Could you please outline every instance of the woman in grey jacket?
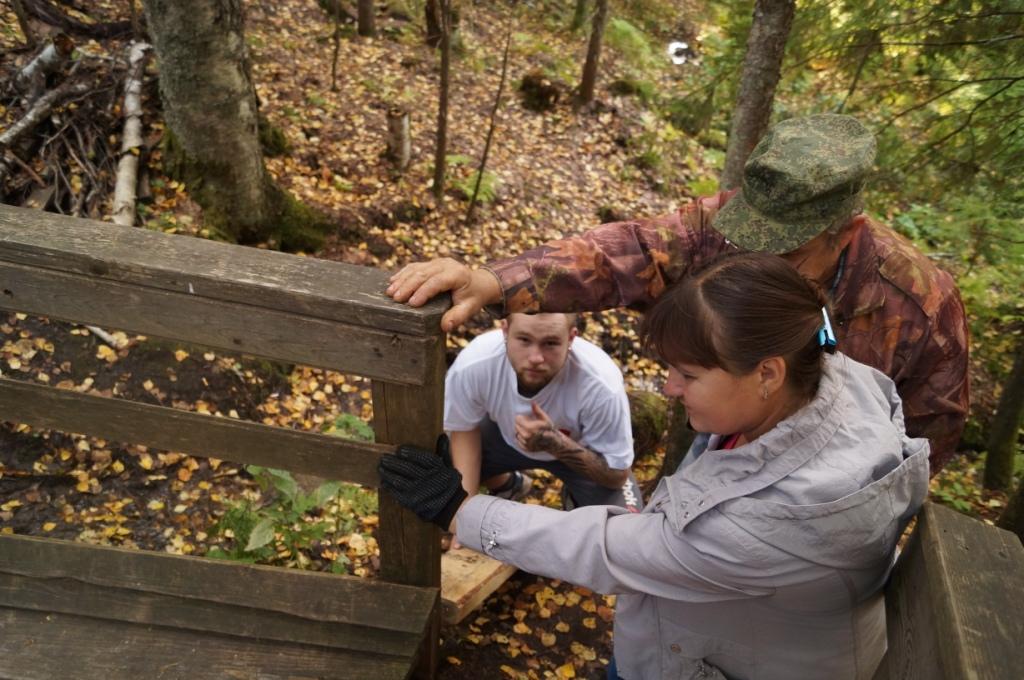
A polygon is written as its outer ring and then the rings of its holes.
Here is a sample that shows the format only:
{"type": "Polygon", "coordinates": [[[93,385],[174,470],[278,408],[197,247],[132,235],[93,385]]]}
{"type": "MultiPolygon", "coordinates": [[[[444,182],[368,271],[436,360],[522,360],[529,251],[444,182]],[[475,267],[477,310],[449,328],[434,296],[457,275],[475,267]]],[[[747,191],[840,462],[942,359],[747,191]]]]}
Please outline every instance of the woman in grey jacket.
{"type": "Polygon", "coordinates": [[[900,403],[893,383],[880,372],[835,353],[822,293],[777,256],[749,252],[716,260],[662,296],[643,323],[647,343],[670,367],[665,393],[682,401],[699,436],[676,473],[661,482],[642,514],[630,514],[614,507],[588,507],[566,512],[478,495],[466,502],[457,474],[431,453],[406,446],[381,461],[382,485],[420,516],[448,528],[454,515],[461,544],[536,574],[568,580],[603,593],[618,594],[614,642],[617,672],[624,680],[712,678],[755,680],[818,678],[833,680],[870,678],[886,648],[882,586],[892,563],[897,539],[926,496],[928,441],[906,437],[900,403]]]}

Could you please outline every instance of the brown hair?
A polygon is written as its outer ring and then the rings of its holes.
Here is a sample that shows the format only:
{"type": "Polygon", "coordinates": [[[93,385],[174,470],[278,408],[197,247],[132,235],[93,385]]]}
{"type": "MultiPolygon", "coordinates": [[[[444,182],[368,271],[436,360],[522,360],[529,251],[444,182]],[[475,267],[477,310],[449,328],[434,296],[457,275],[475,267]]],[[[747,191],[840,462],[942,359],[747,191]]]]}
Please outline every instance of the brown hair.
{"type": "Polygon", "coordinates": [[[823,349],[819,346],[817,331],[823,326],[822,307],[827,307],[827,298],[817,285],[804,277],[783,258],[767,253],[749,252],[723,255],[709,262],[665,292],[644,319],[641,330],[645,347],[670,364],[691,364],[709,368],[717,367],[735,375],[748,375],[765,358],[781,356],[786,364],[788,384],[804,397],[811,398],[816,393],[821,374],[823,349]]]}

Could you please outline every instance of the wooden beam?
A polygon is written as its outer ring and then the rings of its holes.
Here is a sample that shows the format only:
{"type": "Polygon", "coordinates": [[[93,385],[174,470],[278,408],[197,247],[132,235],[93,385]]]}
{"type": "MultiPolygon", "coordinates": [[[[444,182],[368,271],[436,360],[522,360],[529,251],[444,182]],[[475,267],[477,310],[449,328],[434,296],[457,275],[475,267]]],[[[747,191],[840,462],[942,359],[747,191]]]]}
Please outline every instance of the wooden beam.
{"type": "Polygon", "coordinates": [[[424,385],[427,369],[423,356],[436,352],[437,336],[422,337],[393,331],[385,331],[241,303],[105,280],[87,275],[59,272],[0,261],[0,308],[153,335],[288,362],[294,362],[413,385],[424,385]]]}
{"type": "Polygon", "coordinates": [[[368,653],[180,630],[158,626],[147,626],[58,613],[46,613],[0,607],[0,677],[24,680],[52,680],[58,678],[102,678],[106,680],[176,680],[182,678],[193,680],[367,680],[403,680],[408,674],[410,659],[368,653]]]}
{"type": "MultiPolygon", "coordinates": [[[[69,578],[35,578],[0,573],[0,605],[16,609],[88,616],[92,618],[235,636],[407,657],[411,659],[417,652],[423,634],[367,627],[352,623],[321,622],[260,608],[260,598],[252,598],[249,606],[228,605],[191,598],[142,592],[128,589],[94,585],[69,578]]],[[[425,623],[427,611],[419,612],[425,623]]],[[[409,612],[410,621],[417,615],[409,612]]]]}
{"type": "Polygon", "coordinates": [[[515,566],[505,564],[488,556],[466,548],[449,549],[441,557],[441,593],[442,615],[445,624],[455,625],[477,608],[518,570],[515,566]]]}
{"type": "Polygon", "coordinates": [[[958,680],[965,678],[984,680],[1018,677],[1024,665],[1024,619],[1020,618],[1019,603],[1024,602],[1024,548],[1014,534],[988,525],[946,507],[928,502],[923,508],[911,540],[898,562],[886,591],[888,650],[875,676],[875,680],[958,680]]]}
{"type": "Polygon", "coordinates": [[[187,556],[183,556],[15,535],[0,535],[0,573],[42,579],[67,579],[95,586],[125,589],[210,603],[262,609],[312,621],[349,624],[422,635],[426,614],[433,608],[438,596],[437,589],[406,586],[377,580],[187,556]]]}
{"type": "Polygon", "coordinates": [[[220,458],[238,463],[277,468],[375,487],[379,484],[377,465],[380,455],[393,450],[393,446],[348,440],[329,435],[298,431],[228,418],[218,417],[120,399],[96,396],[0,377],[0,419],[46,429],[97,436],[110,440],[184,453],[195,456],[220,458]]]}
{"type": "MultiPolygon", "coordinates": [[[[443,425],[445,359],[444,354],[444,340],[442,335],[434,353],[426,359],[427,377],[422,388],[373,381],[373,423],[377,441],[390,444],[409,443],[433,450],[443,425]]],[[[380,531],[378,537],[381,554],[381,577],[397,583],[435,587],[440,587],[440,532],[434,525],[423,522],[411,512],[398,505],[388,493],[379,492],[380,531]]],[[[435,678],[438,662],[438,649],[436,643],[440,627],[440,614],[438,610],[429,629],[416,672],[418,678],[435,678]]]]}
{"type": "Polygon", "coordinates": [[[143,229],[119,230],[106,223],[0,204],[0,260],[172,292],[187,294],[414,335],[434,334],[439,330],[440,318],[450,303],[445,295],[418,309],[394,302],[384,294],[389,274],[380,270],[259,249],[231,245],[187,236],[164,234],[143,229]]]}

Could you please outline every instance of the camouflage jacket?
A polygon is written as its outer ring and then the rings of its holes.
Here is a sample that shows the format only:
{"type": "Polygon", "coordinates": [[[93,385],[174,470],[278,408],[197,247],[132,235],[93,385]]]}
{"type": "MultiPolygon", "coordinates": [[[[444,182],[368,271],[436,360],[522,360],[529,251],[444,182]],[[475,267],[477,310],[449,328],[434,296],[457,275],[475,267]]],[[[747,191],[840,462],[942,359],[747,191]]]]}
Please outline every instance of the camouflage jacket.
{"type": "MultiPolygon", "coordinates": [[[[968,405],[968,336],[964,309],[952,276],[938,268],[905,239],[883,224],[868,219],[854,235],[832,288],[835,328],[842,352],[881,371],[893,378],[902,399],[908,434],[930,439],[932,475],[952,457],[964,426],[968,405]]],[[[672,214],[645,220],[605,224],[578,236],[554,241],[512,258],[491,263],[489,269],[498,277],[504,292],[504,312],[529,311],[590,311],[623,306],[643,311],[669,285],[682,277],[692,267],[720,253],[738,248],[710,226],[718,207],[735,192],[727,192],[694,201],[672,214]]]]}

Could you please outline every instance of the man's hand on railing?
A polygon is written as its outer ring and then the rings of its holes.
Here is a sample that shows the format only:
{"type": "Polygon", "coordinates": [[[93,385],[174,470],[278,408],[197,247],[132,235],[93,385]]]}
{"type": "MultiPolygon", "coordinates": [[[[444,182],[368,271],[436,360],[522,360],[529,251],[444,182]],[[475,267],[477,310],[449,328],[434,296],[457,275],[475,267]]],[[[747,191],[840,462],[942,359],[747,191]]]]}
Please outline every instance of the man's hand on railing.
{"type": "Polygon", "coordinates": [[[451,258],[439,258],[430,261],[410,264],[392,276],[386,293],[398,302],[405,302],[414,307],[421,306],[440,293],[451,291],[453,306],[442,316],[441,325],[443,331],[452,332],[487,305],[499,303],[502,298],[501,286],[494,274],[484,269],[475,270],[451,258]]]}
{"type": "Polygon", "coordinates": [[[467,497],[467,492],[462,488],[462,474],[452,467],[447,437],[443,435],[439,438],[436,452],[410,445],[400,445],[394,454],[386,454],[381,457],[378,467],[382,488],[386,489],[401,505],[411,510],[422,519],[435,524],[445,531],[449,531],[455,514],[467,497]]]}

